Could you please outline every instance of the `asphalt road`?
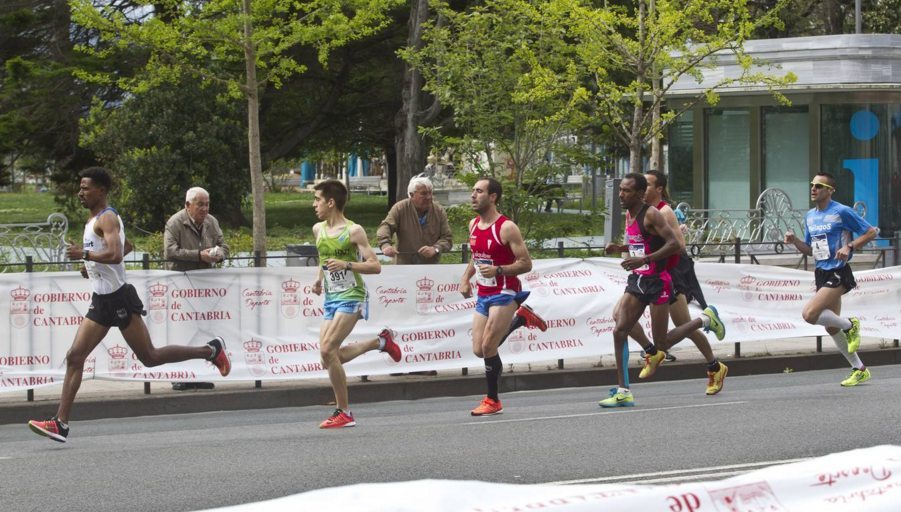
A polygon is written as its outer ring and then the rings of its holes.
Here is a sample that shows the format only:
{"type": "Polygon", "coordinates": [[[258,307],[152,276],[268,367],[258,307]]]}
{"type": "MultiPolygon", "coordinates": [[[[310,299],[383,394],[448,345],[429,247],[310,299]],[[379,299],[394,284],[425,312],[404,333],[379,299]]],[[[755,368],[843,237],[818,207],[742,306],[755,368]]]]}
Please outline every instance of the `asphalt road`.
{"type": "Polygon", "coordinates": [[[458,397],[362,404],[353,409],[359,426],[338,431],[320,431],[316,425],[330,413],[324,406],[99,420],[73,423],[68,444],[59,444],[32,434],[25,425],[0,425],[0,510],[133,511],[186,511],[259,501],[320,488],[358,483],[435,479],[469,479],[513,483],[643,482],[664,483],[694,479],[711,480],[776,463],[880,444],[901,444],[901,403],[896,396],[901,384],[901,365],[873,368],[874,379],[858,388],[844,389],[837,385],[846,372],[837,370],[729,378],[721,395],[705,397],[703,380],[642,383],[634,386],[637,407],[602,411],[596,404],[607,389],[576,388],[512,393],[501,396],[507,411],[492,418],[472,418],[467,414],[480,397],[458,397]]]}

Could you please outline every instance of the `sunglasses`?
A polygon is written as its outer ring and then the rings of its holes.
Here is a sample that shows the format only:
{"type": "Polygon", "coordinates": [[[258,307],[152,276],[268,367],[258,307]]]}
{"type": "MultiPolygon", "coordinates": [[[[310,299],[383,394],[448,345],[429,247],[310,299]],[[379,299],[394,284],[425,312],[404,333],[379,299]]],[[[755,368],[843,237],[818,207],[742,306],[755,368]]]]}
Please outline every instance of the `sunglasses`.
{"type": "Polygon", "coordinates": [[[815,189],[819,190],[825,188],[827,188],[834,191],[834,187],[828,184],[824,183],[811,182],[811,184],[815,189]]]}

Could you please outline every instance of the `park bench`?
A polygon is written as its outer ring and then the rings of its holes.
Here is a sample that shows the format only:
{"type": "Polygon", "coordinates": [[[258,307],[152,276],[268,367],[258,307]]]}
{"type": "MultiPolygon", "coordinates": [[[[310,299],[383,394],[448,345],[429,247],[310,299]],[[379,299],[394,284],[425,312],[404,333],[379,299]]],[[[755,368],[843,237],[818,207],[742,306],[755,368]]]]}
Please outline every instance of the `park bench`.
{"type": "Polygon", "coordinates": [[[364,191],[368,194],[375,193],[380,194],[388,189],[382,187],[382,176],[350,176],[347,178],[349,191],[364,191]]]}
{"type": "MultiPolygon", "coordinates": [[[[54,213],[49,215],[46,222],[38,223],[0,224],[0,263],[18,263],[25,262],[29,256],[35,262],[60,262],[65,260],[66,236],[68,225],[67,217],[60,213],[54,213]]],[[[9,266],[0,266],[0,271],[22,270],[9,266]]]]}

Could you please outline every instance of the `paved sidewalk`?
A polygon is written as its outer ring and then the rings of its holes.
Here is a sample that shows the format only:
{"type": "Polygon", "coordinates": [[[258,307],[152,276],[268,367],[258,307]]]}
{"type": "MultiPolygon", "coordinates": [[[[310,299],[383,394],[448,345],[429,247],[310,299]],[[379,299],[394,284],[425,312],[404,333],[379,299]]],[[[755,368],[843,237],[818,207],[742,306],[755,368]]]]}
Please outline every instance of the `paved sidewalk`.
{"type": "MultiPolygon", "coordinates": [[[[333,395],[326,379],[310,380],[264,381],[259,389],[250,381],[216,383],[215,390],[173,391],[169,382],[153,382],[150,394],[145,394],[143,382],[90,380],[83,383],[74,407],[74,420],[166,414],[321,405],[333,405],[333,395]]],[[[733,376],[827,369],[835,369],[836,387],[848,372],[847,362],[838,353],[831,339],[825,335],[822,340],[823,352],[816,352],[816,337],[800,338],[740,344],[740,358],[734,357],[735,343],[713,342],[715,355],[729,366],[729,376],[733,376]]],[[[370,376],[365,383],[360,377],[349,377],[351,403],[360,403],[448,396],[482,395],[485,389],[482,368],[470,368],[466,376],[459,370],[440,371],[438,375],[370,376]]],[[[501,386],[501,392],[569,387],[597,386],[599,400],[616,381],[613,355],[600,357],[565,360],[563,369],[558,368],[557,360],[528,364],[505,365],[501,386]]],[[[61,385],[34,389],[34,402],[27,402],[25,391],[0,393],[0,424],[23,423],[32,418],[48,417],[56,411],[61,385]]],[[[654,377],[654,381],[697,379],[699,394],[706,388],[706,375],[701,356],[690,341],[683,341],[672,352],[678,361],[664,363],[654,377]]],[[[889,364],[901,364],[901,351],[891,339],[864,338],[860,350],[862,361],[871,367],[889,364]]],[[[639,387],[642,381],[638,377],[641,361],[637,353],[633,353],[630,363],[630,381],[639,387]]],[[[879,378],[878,370],[874,370],[874,380],[879,378]]],[[[723,393],[728,393],[728,377],[723,393]]]]}

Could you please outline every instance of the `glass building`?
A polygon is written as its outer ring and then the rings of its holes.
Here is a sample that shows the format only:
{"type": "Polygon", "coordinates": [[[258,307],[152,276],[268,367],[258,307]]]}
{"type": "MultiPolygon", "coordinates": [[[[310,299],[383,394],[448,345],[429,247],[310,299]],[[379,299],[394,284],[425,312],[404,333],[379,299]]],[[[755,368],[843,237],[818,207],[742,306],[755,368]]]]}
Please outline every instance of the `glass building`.
{"type": "MultiPolygon", "coordinates": [[[[793,209],[809,209],[809,182],[818,171],[828,171],[837,177],[836,200],[856,207],[872,225],[880,227],[882,237],[890,237],[901,228],[901,35],[856,34],[749,41],[744,50],[755,58],[780,67],[768,72],[779,75],[791,71],[799,80],[781,92],[792,101],[790,107],[780,106],[768,91],[759,87],[731,87],[720,90],[720,101],[714,108],[701,102],[685,112],[669,127],[667,164],[673,199],[699,209],[754,209],[759,194],[769,188],[780,188],[790,197],[793,209]]],[[[722,56],[714,69],[706,70],[701,84],[689,78],[677,82],[667,97],[669,108],[678,108],[721,79],[740,75],[740,69],[732,56],[722,56]]]]}

